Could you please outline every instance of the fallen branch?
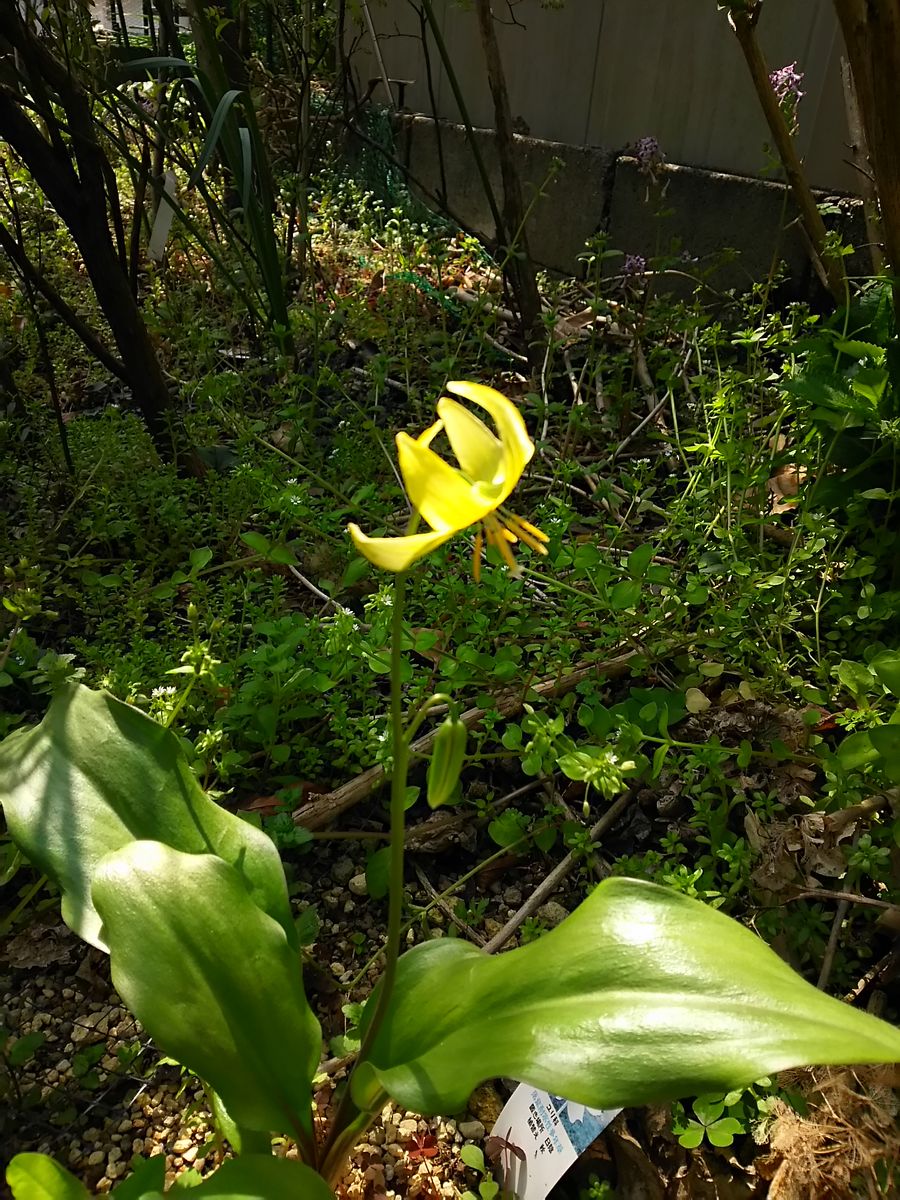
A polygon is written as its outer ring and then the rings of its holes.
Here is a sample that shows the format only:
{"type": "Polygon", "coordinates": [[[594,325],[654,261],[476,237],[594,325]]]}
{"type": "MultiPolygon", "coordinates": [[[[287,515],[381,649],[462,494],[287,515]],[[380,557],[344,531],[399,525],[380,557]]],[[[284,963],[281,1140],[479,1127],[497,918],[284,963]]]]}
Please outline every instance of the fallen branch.
{"type": "MultiPolygon", "coordinates": [[[[388,780],[384,766],[375,765],[331,792],[311,795],[306,803],[295,809],[292,815],[294,823],[311,830],[316,830],[336,819],[378,790],[388,780]]],[[[631,650],[599,663],[580,664],[567,674],[546,679],[526,690],[511,690],[498,696],[495,708],[502,719],[520,712],[529,695],[536,694],[542,697],[561,696],[571,691],[582,681],[596,675],[611,678],[617,678],[627,674],[639,651],[631,650]]],[[[416,739],[410,746],[410,756],[424,756],[429,754],[438,730],[434,729],[416,739]]],[[[476,707],[468,710],[460,716],[468,730],[476,727],[490,710],[476,707]]]]}

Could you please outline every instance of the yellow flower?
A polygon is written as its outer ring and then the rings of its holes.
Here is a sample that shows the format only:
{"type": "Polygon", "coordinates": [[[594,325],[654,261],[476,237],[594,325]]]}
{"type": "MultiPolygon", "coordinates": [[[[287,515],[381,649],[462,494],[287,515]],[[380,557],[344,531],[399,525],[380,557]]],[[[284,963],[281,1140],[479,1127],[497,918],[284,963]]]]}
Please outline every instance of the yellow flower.
{"type": "Polygon", "coordinates": [[[446,395],[437,402],[438,420],[416,439],[402,432],[396,436],[400,469],[411,503],[431,530],[400,537],[370,538],[354,523],[347,526],[359,552],[378,567],[400,572],[466,528],[476,525],[474,576],[479,579],[481,553],[484,540],[497,547],[512,572],[519,573],[510,547],[520,540],[543,555],[548,537],[524,520],[500,508],[515,487],[535,451],[518,408],[502,395],[487,386],[466,382],[450,382],[447,389],[486,410],[495,424],[496,434],[467,408],[446,395]],[[429,447],[439,432],[445,431],[459,466],[450,465],[429,447]]]}

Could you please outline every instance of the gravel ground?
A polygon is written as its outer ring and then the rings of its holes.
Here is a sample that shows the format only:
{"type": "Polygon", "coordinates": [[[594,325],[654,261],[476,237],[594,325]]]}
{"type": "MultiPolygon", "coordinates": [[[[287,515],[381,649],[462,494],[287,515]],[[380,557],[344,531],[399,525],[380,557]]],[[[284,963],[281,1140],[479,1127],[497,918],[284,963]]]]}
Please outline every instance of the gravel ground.
{"type": "MultiPolygon", "coordinates": [[[[59,922],[52,905],[0,950],[0,1024],[15,1040],[39,1033],[43,1039],[28,1060],[15,1068],[6,1096],[0,1099],[0,1164],[22,1150],[53,1154],[96,1194],[105,1194],[128,1173],[132,1157],[165,1154],[167,1185],[188,1168],[206,1176],[229,1150],[218,1143],[202,1090],[195,1079],[162,1059],[112,990],[106,956],[85,946],[59,922]]],[[[306,971],[307,985],[327,1041],[346,1032],[343,1004],[363,1001],[380,969],[365,966],[380,944],[386,904],[368,897],[364,870],[365,854],[355,843],[342,842],[316,853],[316,880],[305,870],[311,858],[301,858],[288,872],[298,911],[314,903],[321,923],[306,971]]],[[[353,1153],[339,1194],[349,1200],[401,1196],[453,1197],[477,1183],[477,1177],[460,1162],[459,1149],[466,1141],[482,1142],[506,1098],[491,1084],[472,1096],[471,1110],[451,1118],[426,1118],[388,1104],[353,1153]]],[[[478,918],[478,934],[483,940],[496,932],[521,900],[522,888],[494,880],[486,891],[488,914],[478,918]]],[[[328,1052],[314,1086],[319,1123],[329,1121],[333,1091],[347,1075],[347,1063],[328,1052]]],[[[437,905],[407,934],[407,943],[445,934],[453,920],[437,905]]],[[[424,909],[434,893],[411,885],[411,901],[424,909]]],[[[433,872],[433,889],[450,887],[456,876],[433,872]]],[[[559,904],[545,914],[553,924],[565,913],[559,904]]],[[[294,1148],[286,1145],[275,1149],[291,1157],[294,1148]]]]}
{"type": "MultiPolygon", "coordinates": [[[[9,1062],[16,1040],[36,1035],[43,1040],[11,1073],[4,1095],[0,1070],[0,1168],[20,1150],[51,1153],[97,1194],[103,1195],[128,1174],[133,1157],[165,1155],[167,1186],[187,1170],[209,1175],[230,1151],[217,1140],[203,1092],[194,1077],[163,1061],[110,986],[107,957],[85,946],[59,922],[57,903],[38,901],[28,923],[0,948],[0,1026],[11,1034],[5,1052],[9,1062]]],[[[830,1090],[815,1121],[802,1123],[791,1111],[773,1132],[770,1152],[746,1137],[740,1149],[684,1151],[672,1133],[669,1107],[625,1112],[581,1159],[557,1200],[584,1200],[596,1178],[615,1179],[619,1200],[743,1200],[775,1193],[782,1200],[856,1195],[844,1182],[857,1176],[861,1164],[895,1161],[899,1148],[893,1092],[840,1085],[846,1115],[836,1119],[839,1072],[825,1079],[830,1090]],[[819,1143],[827,1139],[829,1176],[822,1176],[813,1191],[778,1181],[805,1154],[802,1176],[808,1181],[822,1169],[819,1143]]],[[[324,1128],[333,1114],[333,1099],[352,1062],[340,1040],[348,1032],[345,1005],[362,1003],[380,972],[374,957],[382,942],[386,903],[369,897],[365,875],[366,848],[361,842],[317,842],[313,852],[286,858],[286,873],[297,913],[314,906],[318,926],[304,966],[307,990],[322,1024],[326,1050],[314,1086],[317,1124],[324,1128]]],[[[513,1084],[497,1080],[478,1089],[462,1113],[427,1119],[389,1103],[355,1149],[338,1191],[339,1200],[392,1200],[403,1197],[452,1200],[468,1189],[477,1193],[479,1178],[460,1161],[460,1148],[467,1142],[481,1143],[491,1130],[513,1084]]],[[[415,919],[406,943],[449,935],[455,922],[475,943],[489,940],[532,893],[551,863],[509,857],[477,875],[462,894],[464,912],[434,900],[472,867],[473,855],[457,847],[437,855],[409,855],[408,896],[415,919]]],[[[556,926],[577,902],[585,884],[574,875],[536,913],[542,927],[556,926]]],[[[812,1074],[798,1073],[791,1088],[803,1091],[812,1074]]],[[[296,1154],[291,1144],[275,1144],[276,1153],[296,1154]]],[[[0,1181],[0,1198],[10,1194],[0,1181]]]]}

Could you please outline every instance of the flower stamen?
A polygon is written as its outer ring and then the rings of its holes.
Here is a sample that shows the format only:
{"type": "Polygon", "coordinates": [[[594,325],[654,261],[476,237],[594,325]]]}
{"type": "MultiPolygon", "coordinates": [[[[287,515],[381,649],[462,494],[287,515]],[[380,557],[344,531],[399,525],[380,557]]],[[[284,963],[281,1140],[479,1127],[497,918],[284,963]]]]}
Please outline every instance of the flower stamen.
{"type": "Polygon", "coordinates": [[[546,555],[547,551],[545,543],[549,542],[549,537],[542,531],[522,518],[503,510],[500,515],[502,521],[522,542],[541,555],[546,555]]]}

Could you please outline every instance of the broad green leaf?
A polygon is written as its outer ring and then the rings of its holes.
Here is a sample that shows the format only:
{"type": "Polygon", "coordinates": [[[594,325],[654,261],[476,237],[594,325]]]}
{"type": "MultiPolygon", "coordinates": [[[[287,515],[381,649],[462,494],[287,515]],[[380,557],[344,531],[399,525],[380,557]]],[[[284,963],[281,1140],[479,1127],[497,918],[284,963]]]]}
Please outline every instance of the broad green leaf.
{"type": "Polygon", "coordinates": [[[745,1127],[736,1118],[726,1117],[715,1122],[706,1128],[706,1135],[712,1146],[723,1147],[732,1145],[734,1137],[745,1132],[745,1127]]]}
{"type": "Polygon", "coordinates": [[[485,1171],[485,1163],[483,1151],[476,1145],[472,1144],[462,1145],[460,1152],[460,1157],[463,1163],[472,1169],[482,1173],[485,1171]]]}
{"type": "Polygon", "coordinates": [[[841,353],[857,359],[870,358],[877,363],[883,363],[885,356],[885,347],[859,340],[847,339],[836,339],[834,345],[836,350],[841,353]]]}
{"type": "Polygon", "coordinates": [[[187,762],[176,735],[136,709],[105,694],[74,684],[56,695],[43,721],[36,728],[15,732],[0,744],[0,796],[11,837],[30,860],[62,889],[62,915],[69,927],[92,945],[107,949],[89,892],[95,868],[102,857],[134,840],[153,839],[192,854],[215,854],[237,867],[254,902],[282,925],[292,943],[295,935],[283,871],[277,850],[265,834],[216,805],[202,791],[187,762]]]}
{"type": "MultiPolygon", "coordinates": [[[[900,1030],[829,997],[807,983],[749,930],[700,902],[655,884],[618,877],[602,882],[576,912],[536,942],[495,957],[456,939],[430,940],[401,957],[391,1003],[367,1057],[352,1078],[353,1099],[362,1110],[380,1102],[385,1091],[413,1112],[434,1113],[461,1110],[472,1090],[484,1080],[506,1075],[598,1109],[633,1106],[700,1093],[721,1093],[764,1074],[801,1065],[900,1060],[900,1030]]],[[[372,1015],[369,1003],[361,1028],[372,1015]]]]}
{"type": "Polygon", "coordinates": [[[243,94],[238,88],[226,92],[219,102],[209,126],[201,153],[187,184],[188,188],[194,187],[201,176],[216,150],[224,124],[233,105],[240,100],[243,94]]]}
{"type": "Polygon", "coordinates": [[[870,731],[864,730],[858,730],[845,738],[839,746],[836,755],[837,759],[846,770],[856,770],[877,761],[879,756],[870,736],[870,731]]]}
{"type": "Polygon", "coordinates": [[[192,1069],[214,1089],[239,1127],[284,1132],[311,1130],[310,1083],[321,1052],[321,1033],[304,995],[299,956],[280,925],[254,904],[238,871],[214,855],[185,854],[155,841],[135,841],[110,855],[95,870],[92,895],[109,943],[112,980],[123,1001],[165,1053],[192,1069]]]}
{"type": "Polygon", "coordinates": [[[295,919],[295,928],[299,944],[303,947],[313,946],[317,938],[321,927],[321,923],[316,907],[310,906],[303,910],[295,919]]]}
{"type": "MultiPolygon", "coordinates": [[[[305,1165],[286,1159],[251,1154],[228,1160],[212,1175],[184,1194],[192,1199],[214,1197],[218,1200],[334,1200],[334,1195],[321,1176],[305,1165]]],[[[145,1193],[140,1200],[172,1200],[174,1192],[153,1191],[145,1193]]]]}
{"type": "Polygon", "coordinates": [[[368,892],[373,899],[382,899],[388,894],[391,851],[389,846],[385,846],[374,852],[368,859],[365,870],[368,892]]]}
{"type": "Polygon", "coordinates": [[[136,72],[156,72],[167,69],[182,70],[188,73],[194,72],[195,68],[183,58],[167,56],[149,56],[134,59],[126,63],[122,63],[119,68],[119,74],[122,79],[132,78],[136,72]]]}
{"type": "Polygon", "coordinates": [[[724,1099],[720,1097],[712,1097],[707,1095],[697,1096],[692,1105],[692,1108],[696,1117],[705,1125],[709,1125],[720,1118],[725,1108],[724,1099]]]}
{"type": "Polygon", "coordinates": [[[52,1157],[34,1153],[23,1153],[15,1156],[8,1165],[6,1172],[6,1181],[15,1200],[89,1200],[90,1194],[83,1184],[52,1157]]]}
{"type": "Polygon", "coordinates": [[[859,699],[873,693],[877,688],[871,670],[862,664],[851,660],[842,660],[837,667],[837,675],[840,682],[855,698],[859,699]]]}
{"type": "Polygon", "coordinates": [[[689,1120],[685,1129],[680,1134],[678,1138],[679,1144],[685,1148],[690,1149],[698,1148],[702,1142],[706,1131],[704,1126],[693,1120],[689,1120]]]}
{"type": "Polygon", "coordinates": [[[511,808],[506,810],[488,824],[488,833],[492,840],[502,848],[514,845],[523,838],[529,823],[527,816],[519,810],[511,808]]]}
{"type": "Polygon", "coordinates": [[[28,1063],[34,1055],[35,1051],[41,1047],[46,1040],[46,1035],[40,1031],[33,1031],[15,1039],[7,1053],[9,1063],[14,1067],[21,1067],[28,1063]]]}
{"type": "Polygon", "coordinates": [[[629,554],[626,563],[626,569],[633,578],[638,579],[643,577],[656,551],[655,546],[651,543],[644,543],[629,554]]]}
{"type": "Polygon", "coordinates": [[[297,557],[287,545],[273,544],[270,549],[268,557],[271,562],[283,565],[297,565],[297,557]]]}
{"type": "Polygon", "coordinates": [[[887,724],[874,727],[868,731],[873,746],[881,759],[880,766],[889,779],[895,783],[900,783],[900,725],[894,724],[887,724]]]}
{"type": "Polygon", "coordinates": [[[213,551],[208,547],[200,547],[191,551],[190,556],[191,567],[193,572],[197,572],[206,567],[213,557],[213,551]]]}
{"type": "Polygon", "coordinates": [[[870,666],[881,683],[895,697],[900,698],[900,651],[883,651],[872,659],[870,666]]]}
{"type": "Polygon", "coordinates": [[[639,580],[620,580],[610,591],[609,600],[610,607],[615,611],[620,611],[637,606],[640,600],[641,592],[641,585],[639,580]]]}
{"type": "MultiPolygon", "coordinates": [[[[370,570],[370,565],[366,559],[358,555],[349,562],[342,576],[341,583],[341,590],[351,588],[368,574],[370,570]]],[[[423,647],[427,649],[436,644],[438,640],[437,632],[424,631],[416,636],[416,648],[421,651],[423,647]]]]}
{"type": "Polygon", "coordinates": [[[706,711],[712,703],[703,691],[695,687],[691,687],[686,690],[685,695],[685,706],[688,712],[694,714],[700,713],[706,711]]]}
{"type": "Polygon", "coordinates": [[[247,531],[240,534],[242,541],[252,550],[263,557],[267,557],[270,551],[272,544],[269,538],[255,531],[247,531]]]}

